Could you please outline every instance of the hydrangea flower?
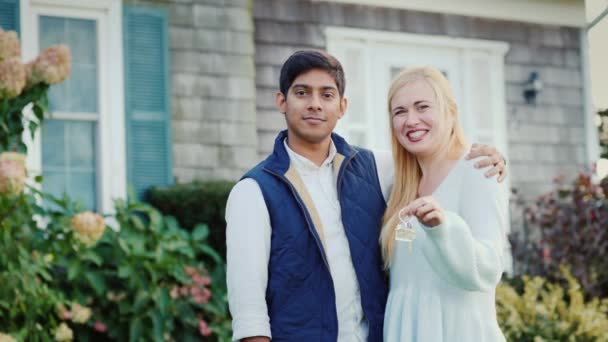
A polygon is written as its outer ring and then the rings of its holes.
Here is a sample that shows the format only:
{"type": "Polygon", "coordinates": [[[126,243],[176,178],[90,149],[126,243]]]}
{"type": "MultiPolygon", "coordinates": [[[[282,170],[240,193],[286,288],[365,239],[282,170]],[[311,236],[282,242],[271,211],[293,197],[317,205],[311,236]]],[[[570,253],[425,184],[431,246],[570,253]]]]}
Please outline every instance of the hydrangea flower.
{"type": "Polygon", "coordinates": [[[105,230],[105,223],[103,217],[100,215],[89,211],[85,211],[74,216],[71,221],[71,226],[77,239],[87,246],[93,246],[101,237],[105,230]]]}
{"type": "Polygon", "coordinates": [[[12,152],[5,152],[0,154],[0,193],[11,193],[13,194],[22,192],[24,188],[26,180],[25,155],[20,153],[12,152]]]}

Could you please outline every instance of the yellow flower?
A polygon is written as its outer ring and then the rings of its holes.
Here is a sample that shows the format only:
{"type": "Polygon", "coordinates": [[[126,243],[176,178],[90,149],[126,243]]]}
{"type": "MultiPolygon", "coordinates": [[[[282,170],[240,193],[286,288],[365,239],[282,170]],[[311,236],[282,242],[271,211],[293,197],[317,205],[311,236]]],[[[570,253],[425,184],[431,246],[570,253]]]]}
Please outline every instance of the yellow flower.
{"type": "Polygon", "coordinates": [[[77,303],[73,303],[71,307],[71,313],[72,321],[76,323],[83,324],[87,322],[90,318],[92,314],[91,308],[85,307],[77,303]]]}
{"type": "Polygon", "coordinates": [[[2,333],[0,333],[0,342],[17,342],[12,336],[2,333]]]}
{"type": "Polygon", "coordinates": [[[26,182],[25,155],[20,153],[12,152],[4,152],[0,154],[0,193],[19,193],[23,191],[26,182]]]}
{"type": "Polygon", "coordinates": [[[77,239],[87,246],[93,246],[101,237],[105,230],[105,225],[103,217],[100,215],[89,211],[85,211],[74,216],[71,221],[71,225],[77,239]]]}
{"type": "Polygon", "coordinates": [[[0,62],[12,58],[21,58],[21,49],[18,37],[15,31],[5,31],[0,28],[0,62]]]}
{"type": "Polygon", "coordinates": [[[72,341],[73,339],[73,332],[65,323],[61,323],[57,329],[56,330],[54,336],[56,341],[61,342],[68,341],[72,341]]]}

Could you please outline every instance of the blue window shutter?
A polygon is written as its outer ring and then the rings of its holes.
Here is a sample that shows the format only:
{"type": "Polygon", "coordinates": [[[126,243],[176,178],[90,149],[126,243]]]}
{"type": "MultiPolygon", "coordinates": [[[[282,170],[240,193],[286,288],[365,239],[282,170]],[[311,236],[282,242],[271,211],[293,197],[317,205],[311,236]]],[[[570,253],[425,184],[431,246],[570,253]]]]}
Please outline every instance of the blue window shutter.
{"type": "Polygon", "coordinates": [[[19,17],[19,0],[0,0],[0,26],[3,30],[7,31],[12,30],[19,32],[20,28],[19,17]]]}
{"type": "Polygon", "coordinates": [[[172,172],[170,94],[168,31],[168,18],[166,12],[162,10],[132,6],[124,6],[124,32],[126,111],[128,181],[140,199],[149,187],[155,185],[166,185],[172,183],[172,172]]]}

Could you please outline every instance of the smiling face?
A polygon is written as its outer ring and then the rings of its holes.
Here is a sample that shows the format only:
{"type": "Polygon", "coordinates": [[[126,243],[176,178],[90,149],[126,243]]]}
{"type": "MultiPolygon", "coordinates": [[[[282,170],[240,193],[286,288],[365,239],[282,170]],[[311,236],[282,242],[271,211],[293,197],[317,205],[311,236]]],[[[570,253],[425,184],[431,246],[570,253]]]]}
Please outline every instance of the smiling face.
{"type": "Polygon", "coordinates": [[[307,146],[325,143],[329,141],[332,132],[338,121],[343,115],[346,108],[346,100],[340,96],[335,79],[326,71],[319,69],[313,69],[297,76],[287,91],[286,95],[278,93],[276,99],[277,108],[285,114],[288,130],[288,141],[290,146],[307,146]]]}
{"type": "Polygon", "coordinates": [[[393,128],[395,136],[401,145],[409,152],[418,157],[430,156],[438,152],[447,142],[449,136],[448,131],[449,124],[446,121],[446,115],[442,114],[434,91],[427,81],[421,78],[406,84],[396,91],[390,102],[390,111],[392,119],[393,128]]]}

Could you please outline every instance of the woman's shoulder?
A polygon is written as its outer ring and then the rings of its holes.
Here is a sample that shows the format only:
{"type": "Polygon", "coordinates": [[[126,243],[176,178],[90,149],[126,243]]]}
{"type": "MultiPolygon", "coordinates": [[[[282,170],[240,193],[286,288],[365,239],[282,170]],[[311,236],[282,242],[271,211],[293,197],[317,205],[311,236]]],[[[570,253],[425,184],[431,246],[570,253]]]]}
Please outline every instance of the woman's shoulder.
{"type": "Polygon", "coordinates": [[[497,180],[497,176],[486,177],[485,173],[490,170],[490,167],[482,168],[476,168],[475,163],[479,161],[479,158],[468,160],[463,158],[459,165],[462,181],[463,190],[467,192],[474,192],[478,191],[489,192],[504,192],[506,188],[505,182],[499,183],[497,180]]]}

